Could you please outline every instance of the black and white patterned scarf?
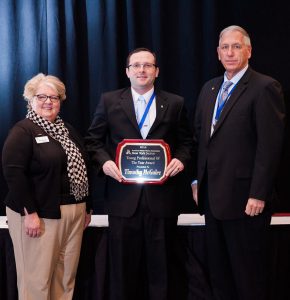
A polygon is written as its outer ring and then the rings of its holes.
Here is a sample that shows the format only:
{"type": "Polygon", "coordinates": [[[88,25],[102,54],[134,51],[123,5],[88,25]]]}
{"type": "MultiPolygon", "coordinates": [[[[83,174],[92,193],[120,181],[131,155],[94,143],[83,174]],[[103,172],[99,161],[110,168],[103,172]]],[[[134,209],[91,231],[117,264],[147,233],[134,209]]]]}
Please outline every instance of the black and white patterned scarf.
{"type": "Polygon", "coordinates": [[[72,140],[69,137],[69,132],[61,118],[58,115],[54,123],[48,121],[35,113],[33,110],[29,109],[26,117],[43,129],[47,134],[55,140],[59,142],[64,150],[67,156],[67,169],[70,185],[70,194],[74,195],[76,200],[80,200],[88,195],[88,184],[87,171],[85,163],[79,150],[72,140]]]}

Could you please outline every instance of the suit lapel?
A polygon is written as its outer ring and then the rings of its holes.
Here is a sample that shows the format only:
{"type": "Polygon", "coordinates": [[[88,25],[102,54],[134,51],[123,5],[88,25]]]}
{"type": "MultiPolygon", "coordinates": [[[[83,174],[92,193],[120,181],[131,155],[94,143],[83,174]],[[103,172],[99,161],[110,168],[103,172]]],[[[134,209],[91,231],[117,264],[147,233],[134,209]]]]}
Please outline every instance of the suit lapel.
{"type": "Polygon", "coordinates": [[[215,127],[215,129],[212,135],[213,136],[223,124],[228,115],[233,107],[239,100],[244,91],[247,87],[247,83],[249,79],[251,72],[250,68],[248,68],[248,69],[244,75],[237,84],[231,96],[228,100],[223,110],[217,123],[215,127]]]}
{"type": "Polygon", "coordinates": [[[156,116],[155,120],[150,129],[149,132],[150,134],[155,128],[159,127],[158,126],[162,121],[169,104],[168,103],[167,99],[161,92],[157,91],[156,92],[156,116]]]}
{"type": "Polygon", "coordinates": [[[206,112],[206,129],[205,133],[208,140],[209,141],[211,135],[211,131],[212,121],[214,110],[215,105],[217,96],[221,85],[223,81],[223,77],[219,77],[215,81],[210,87],[210,91],[209,89],[208,94],[206,112]]]}
{"type": "MultiPolygon", "coordinates": [[[[140,131],[137,123],[136,116],[131,89],[129,88],[125,90],[121,96],[120,104],[127,116],[130,121],[139,133],[140,131]]],[[[158,125],[162,122],[162,121],[169,104],[168,103],[167,99],[160,91],[156,91],[156,118],[149,131],[149,133],[159,126],[158,125]]]]}
{"type": "Polygon", "coordinates": [[[127,116],[130,121],[139,133],[140,131],[137,123],[135,110],[131,90],[132,89],[128,88],[121,94],[121,97],[120,104],[127,116]]]}

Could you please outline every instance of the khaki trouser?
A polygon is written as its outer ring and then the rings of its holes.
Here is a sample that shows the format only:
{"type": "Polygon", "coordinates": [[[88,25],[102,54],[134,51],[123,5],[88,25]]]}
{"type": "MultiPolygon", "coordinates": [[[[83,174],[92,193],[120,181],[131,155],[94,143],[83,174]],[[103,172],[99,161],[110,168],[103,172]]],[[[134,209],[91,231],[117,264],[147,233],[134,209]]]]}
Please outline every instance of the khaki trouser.
{"type": "Polygon", "coordinates": [[[61,205],[61,219],[49,219],[41,218],[41,236],[38,238],[32,238],[26,235],[24,225],[24,217],[10,209],[6,206],[6,212],[8,220],[8,225],[13,244],[16,264],[18,292],[20,300],[67,300],[72,299],[77,268],[79,258],[82,239],[85,216],[85,203],[78,204],[61,205]]]}

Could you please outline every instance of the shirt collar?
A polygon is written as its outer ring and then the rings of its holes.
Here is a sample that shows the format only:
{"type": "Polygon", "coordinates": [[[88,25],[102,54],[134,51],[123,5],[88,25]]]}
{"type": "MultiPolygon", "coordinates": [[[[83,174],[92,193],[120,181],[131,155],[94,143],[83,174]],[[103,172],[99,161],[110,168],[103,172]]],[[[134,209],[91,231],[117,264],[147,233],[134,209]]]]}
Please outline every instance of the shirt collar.
{"type": "Polygon", "coordinates": [[[154,87],[144,94],[142,95],[138,94],[131,86],[131,90],[134,103],[137,101],[140,96],[142,96],[146,99],[145,100],[147,104],[149,100],[154,91],[154,87]]]}
{"type": "MultiPolygon", "coordinates": [[[[231,82],[233,82],[233,86],[236,85],[245,73],[247,70],[249,66],[248,63],[244,68],[237,73],[234,77],[230,79],[231,82]]],[[[224,82],[229,81],[228,77],[227,79],[226,73],[225,71],[224,76],[224,82]]]]}

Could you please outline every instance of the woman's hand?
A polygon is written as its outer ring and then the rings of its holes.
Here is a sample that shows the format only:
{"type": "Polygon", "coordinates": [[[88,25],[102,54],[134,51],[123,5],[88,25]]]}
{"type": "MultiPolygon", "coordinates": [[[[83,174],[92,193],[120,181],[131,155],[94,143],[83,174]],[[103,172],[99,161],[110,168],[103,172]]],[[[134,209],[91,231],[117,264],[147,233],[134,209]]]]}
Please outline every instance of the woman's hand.
{"type": "Polygon", "coordinates": [[[91,221],[92,210],[91,209],[90,213],[85,212],[85,216],[84,229],[86,229],[91,221]]]}
{"type": "Polygon", "coordinates": [[[40,236],[41,235],[40,220],[37,213],[36,212],[29,214],[28,213],[25,207],[24,209],[25,215],[24,219],[24,223],[26,234],[31,237],[35,238],[40,236]]]}

